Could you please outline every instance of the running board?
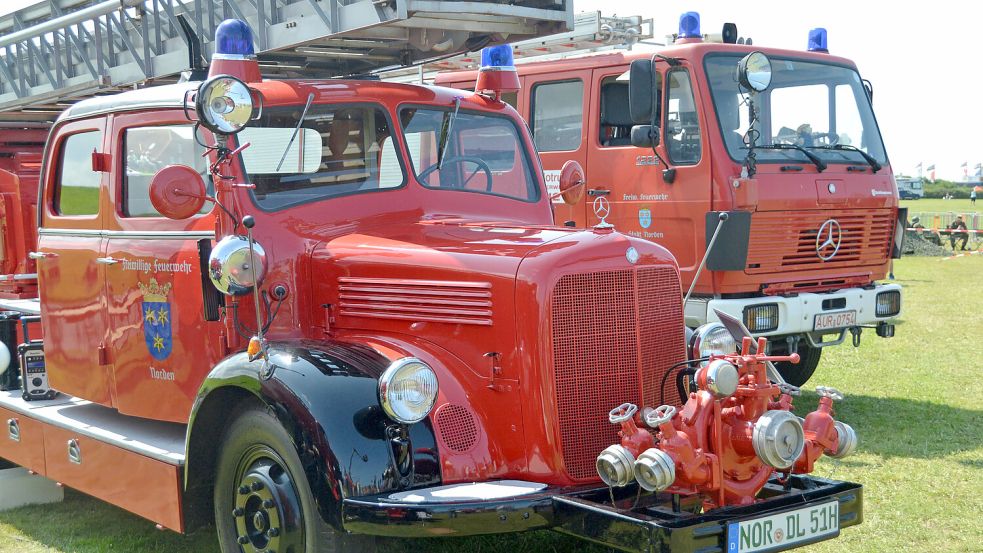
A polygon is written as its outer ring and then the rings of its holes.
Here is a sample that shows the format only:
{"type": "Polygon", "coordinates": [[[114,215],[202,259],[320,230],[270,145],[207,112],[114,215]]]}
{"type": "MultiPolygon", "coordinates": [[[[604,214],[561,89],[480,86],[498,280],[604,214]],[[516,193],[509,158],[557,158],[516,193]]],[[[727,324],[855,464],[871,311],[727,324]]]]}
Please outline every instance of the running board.
{"type": "Polygon", "coordinates": [[[125,416],[111,408],[63,395],[51,400],[26,402],[19,391],[0,391],[0,457],[18,464],[35,473],[113,504],[178,532],[184,531],[182,497],[186,426],[125,416]]]}

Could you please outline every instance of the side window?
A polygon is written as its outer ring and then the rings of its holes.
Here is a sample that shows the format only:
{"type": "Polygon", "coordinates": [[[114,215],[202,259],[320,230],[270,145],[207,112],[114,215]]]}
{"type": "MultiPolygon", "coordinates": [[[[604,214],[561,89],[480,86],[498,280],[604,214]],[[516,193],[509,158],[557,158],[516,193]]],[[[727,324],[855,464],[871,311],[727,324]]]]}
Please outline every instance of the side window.
{"type": "Polygon", "coordinates": [[[92,170],[92,153],[100,151],[102,143],[102,133],[98,131],[89,131],[71,135],[64,141],[62,146],[54,199],[54,211],[61,215],[97,215],[99,208],[99,194],[101,173],[92,170]]]}
{"type": "Polygon", "coordinates": [[[580,147],[583,124],[583,81],[570,81],[536,84],[532,90],[532,117],[531,126],[535,144],[538,151],[543,152],[576,150],[580,147]]]}
{"type": "MultiPolygon", "coordinates": [[[[207,159],[202,157],[203,148],[194,141],[192,125],[174,125],[170,126],[141,127],[125,129],[123,147],[126,153],[122,181],[122,196],[121,207],[122,215],[126,217],[144,217],[161,215],[153,208],[149,198],[149,188],[152,178],[160,169],[173,164],[187,165],[196,169],[208,184],[210,178],[207,174],[207,159]]],[[[206,212],[211,209],[211,204],[206,203],[202,210],[206,212]]]]}
{"type": "Polygon", "coordinates": [[[696,108],[691,82],[688,72],[683,70],[676,70],[669,73],[667,78],[668,86],[665,125],[665,140],[670,159],[674,163],[680,165],[689,165],[696,164],[701,159],[701,137],[698,114],[696,108]]]}
{"type": "MultiPolygon", "coordinates": [[[[630,138],[631,128],[634,124],[629,109],[629,86],[627,81],[620,81],[617,76],[611,76],[603,79],[601,84],[600,101],[599,143],[603,147],[631,146],[630,138]]],[[[659,96],[655,100],[656,109],[661,111],[661,74],[657,74],[656,92],[659,96]]],[[[661,113],[656,113],[656,120],[661,119],[661,113]]]]}

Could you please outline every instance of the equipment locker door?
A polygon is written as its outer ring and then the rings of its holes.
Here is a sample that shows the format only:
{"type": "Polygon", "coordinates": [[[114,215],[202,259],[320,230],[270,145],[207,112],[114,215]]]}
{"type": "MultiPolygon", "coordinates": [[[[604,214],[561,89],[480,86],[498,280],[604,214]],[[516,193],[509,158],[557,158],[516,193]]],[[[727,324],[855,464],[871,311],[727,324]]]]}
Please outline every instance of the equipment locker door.
{"type": "MultiPolygon", "coordinates": [[[[590,74],[589,70],[577,71],[564,71],[560,77],[555,73],[525,75],[523,82],[523,99],[520,103],[522,117],[528,122],[536,148],[540,155],[549,194],[556,194],[559,190],[559,173],[566,160],[575,160],[585,167],[587,159],[586,134],[588,125],[584,119],[587,107],[590,74]]],[[[583,225],[582,212],[577,207],[564,204],[562,198],[556,198],[553,203],[556,224],[562,224],[574,220],[579,227],[583,225]]],[[[587,184],[588,190],[594,188],[589,178],[587,184]]]]}
{"type": "MultiPolygon", "coordinates": [[[[589,188],[610,190],[610,215],[606,218],[619,231],[664,245],[674,253],[682,271],[693,271],[705,249],[704,236],[705,213],[710,210],[710,193],[709,156],[704,154],[704,127],[688,71],[679,67],[666,72],[662,64],[657,64],[659,75],[658,118],[662,143],[657,148],[658,154],[677,172],[671,184],[666,182],[662,172],[666,168],[650,148],[636,148],[630,143],[631,119],[628,107],[628,81],[617,79],[629,69],[624,65],[595,69],[592,78],[589,117],[587,162],[585,166],[589,188]]],[[[598,219],[587,197],[586,220],[588,226],[596,224],[598,219]]]]}
{"type": "Polygon", "coordinates": [[[51,163],[47,164],[42,204],[39,208],[41,219],[37,249],[31,255],[37,262],[46,363],[50,385],[56,390],[106,405],[111,405],[113,394],[112,372],[106,354],[108,331],[104,291],[104,239],[102,233],[107,201],[105,187],[107,179],[106,166],[105,123],[103,118],[67,122],[55,132],[51,146],[51,163]]]}
{"type": "Polygon", "coordinates": [[[152,177],[159,169],[172,164],[187,164],[207,176],[207,160],[200,157],[204,149],[194,141],[192,125],[178,112],[160,114],[116,115],[111,126],[120,162],[114,166],[111,190],[113,209],[107,216],[107,297],[118,406],[121,413],[177,422],[186,420],[200,383],[218,357],[217,340],[209,338],[218,328],[206,322],[203,312],[203,282],[199,257],[199,241],[210,243],[214,235],[214,218],[209,214],[214,204],[206,203],[202,214],[183,220],[170,220],[160,215],[149,202],[149,187],[152,177]]]}

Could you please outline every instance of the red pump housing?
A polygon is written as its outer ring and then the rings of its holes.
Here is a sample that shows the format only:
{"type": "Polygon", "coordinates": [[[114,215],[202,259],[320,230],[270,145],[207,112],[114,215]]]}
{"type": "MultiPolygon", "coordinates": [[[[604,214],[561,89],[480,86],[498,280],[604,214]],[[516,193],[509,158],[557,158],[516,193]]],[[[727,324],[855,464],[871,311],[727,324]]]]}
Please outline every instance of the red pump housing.
{"type": "MultiPolygon", "coordinates": [[[[711,357],[710,362],[695,373],[697,389],[681,409],[666,405],[643,412],[642,420],[656,431],[655,447],[639,453],[641,443],[632,421],[614,420],[616,414],[635,413],[635,405],[623,405],[612,411],[611,421],[623,426],[621,444],[608,448],[598,459],[598,471],[609,485],[618,485],[626,465],[617,465],[611,456],[631,454],[635,479],[644,489],[684,495],[702,494],[705,509],[754,503],[757,495],[774,474],[781,472],[809,473],[823,453],[838,458],[850,454],[856,446],[856,435],[850,427],[833,419],[833,402],[843,395],[831,388],[819,387],[820,406],[803,420],[792,414],[792,389],[769,380],[767,362],[772,361],[799,362],[798,355],[779,356],[731,354],[711,357]]],[[[745,337],[740,351],[752,351],[752,338],[745,337]]],[[[765,339],[759,338],[756,351],[764,351],[765,339]]]]}

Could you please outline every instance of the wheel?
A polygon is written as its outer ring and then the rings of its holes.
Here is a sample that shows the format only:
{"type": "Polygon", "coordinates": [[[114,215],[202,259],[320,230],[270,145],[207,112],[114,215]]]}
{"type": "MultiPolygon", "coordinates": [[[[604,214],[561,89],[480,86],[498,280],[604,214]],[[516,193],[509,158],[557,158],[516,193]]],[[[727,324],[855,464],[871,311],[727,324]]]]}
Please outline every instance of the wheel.
{"type": "Polygon", "coordinates": [[[300,461],[289,436],[276,419],[267,410],[247,409],[236,417],[224,435],[220,448],[214,488],[214,505],[216,528],[222,553],[308,553],[339,553],[349,551],[374,551],[374,543],[371,538],[342,535],[331,528],[320,516],[300,461]]]}
{"type": "Polygon", "coordinates": [[[803,341],[799,341],[798,352],[801,360],[796,364],[789,362],[776,362],[775,365],[779,372],[788,384],[800,387],[806,383],[816,370],[820,360],[822,348],[816,348],[812,347],[803,341]]]}
{"type": "Polygon", "coordinates": [[[468,156],[459,156],[457,157],[449,157],[445,159],[439,164],[436,163],[428,167],[419,173],[417,177],[419,181],[425,183],[430,174],[439,169],[455,163],[474,163],[476,168],[465,180],[459,187],[464,188],[477,173],[479,170],[484,172],[487,180],[486,191],[491,192],[493,184],[493,176],[489,165],[480,158],[468,156]]]}

